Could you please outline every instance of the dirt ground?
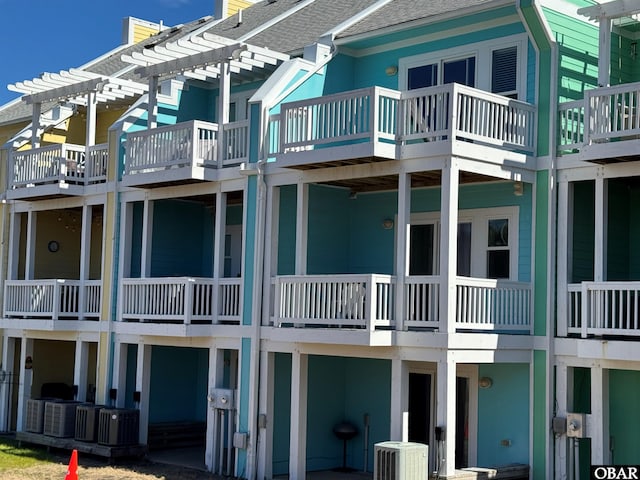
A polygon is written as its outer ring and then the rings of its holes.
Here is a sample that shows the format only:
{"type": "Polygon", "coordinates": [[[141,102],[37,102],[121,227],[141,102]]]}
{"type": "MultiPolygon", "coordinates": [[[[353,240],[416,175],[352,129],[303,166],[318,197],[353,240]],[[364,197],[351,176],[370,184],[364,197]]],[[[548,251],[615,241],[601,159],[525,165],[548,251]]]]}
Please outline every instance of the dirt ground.
{"type": "MultiPolygon", "coordinates": [[[[119,460],[115,465],[108,465],[105,460],[80,454],[79,461],[78,476],[79,480],[221,480],[229,477],[221,477],[206,472],[175,466],[155,463],[145,460],[135,460],[129,461],[119,460]]],[[[56,453],[52,452],[53,462],[24,469],[3,471],[1,475],[2,480],[64,480],[67,472],[69,457],[69,452],[56,453]]]]}

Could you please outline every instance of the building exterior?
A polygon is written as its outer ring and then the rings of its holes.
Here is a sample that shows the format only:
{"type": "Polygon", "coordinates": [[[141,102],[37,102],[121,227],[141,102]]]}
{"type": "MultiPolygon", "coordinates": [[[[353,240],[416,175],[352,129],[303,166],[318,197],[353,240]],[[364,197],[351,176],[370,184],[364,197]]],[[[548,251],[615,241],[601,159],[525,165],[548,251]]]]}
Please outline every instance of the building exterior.
{"type": "Polygon", "coordinates": [[[218,13],[115,50],[86,66],[13,85],[25,97],[0,109],[4,195],[2,233],[3,258],[2,370],[10,380],[0,384],[0,429],[24,432],[29,400],[66,387],[68,398],[139,411],[138,442],[151,448],[177,447],[177,437],[199,444],[207,469],[248,479],[305,478],[306,472],[346,466],[371,473],[375,467],[374,444],[388,440],[428,443],[428,469],[446,479],[465,469],[508,467],[531,478],[575,478],[592,464],[634,463],[638,453],[629,426],[640,423],[629,399],[638,397],[637,309],[634,244],[635,168],[638,128],[637,7],[624,0],[606,3],[557,1],[459,0],[455,2],[282,0],[258,2],[235,13],[241,2],[221,2],[218,13]],[[354,436],[343,444],[332,430],[347,421],[354,436]]]}

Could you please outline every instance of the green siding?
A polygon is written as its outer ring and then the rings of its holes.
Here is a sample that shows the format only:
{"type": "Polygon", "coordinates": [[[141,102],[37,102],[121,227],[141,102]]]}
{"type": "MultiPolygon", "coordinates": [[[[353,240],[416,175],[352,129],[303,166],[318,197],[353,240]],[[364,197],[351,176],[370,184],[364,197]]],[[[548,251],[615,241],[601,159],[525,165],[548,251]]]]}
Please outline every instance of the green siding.
{"type": "Polygon", "coordinates": [[[549,229],[548,221],[549,211],[549,171],[537,171],[536,190],[535,231],[534,302],[534,335],[545,335],[547,330],[547,316],[548,306],[551,299],[547,298],[549,249],[548,241],[549,229]]]}
{"type": "Polygon", "coordinates": [[[609,405],[612,464],[620,465],[625,464],[637,464],[640,457],[640,444],[637,440],[637,429],[630,427],[640,425],[640,411],[637,407],[640,403],[640,372],[636,371],[616,370],[609,370],[609,405]]]}
{"type": "Polygon", "coordinates": [[[579,282],[593,280],[595,233],[595,220],[594,216],[595,202],[595,185],[593,181],[573,182],[573,246],[572,244],[573,256],[571,278],[571,282],[579,282]]]}
{"type": "Polygon", "coordinates": [[[546,453],[546,445],[549,430],[546,411],[547,407],[547,390],[546,386],[547,372],[547,351],[534,350],[533,355],[533,407],[532,411],[533,417],[533,451],[532,480],[546,480],[546,464],[547,460],[546,453]]]}

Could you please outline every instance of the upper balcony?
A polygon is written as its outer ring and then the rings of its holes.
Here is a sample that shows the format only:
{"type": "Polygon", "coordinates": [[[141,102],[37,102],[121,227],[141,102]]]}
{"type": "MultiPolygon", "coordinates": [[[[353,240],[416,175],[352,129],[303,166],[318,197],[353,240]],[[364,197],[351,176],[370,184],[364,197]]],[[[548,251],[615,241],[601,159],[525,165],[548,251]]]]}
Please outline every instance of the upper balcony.
{"type": "Polygon", "coordinates": [[[590,161],[598,163],[610,163],[625,160],[635,160],[639,159],[640,142],[640,82],[584,91],[584,100],[563,103],[559,105],[559,153],[568,157],[573,156],[580,161],[590,161]]]}
{"type": "Polygon", "coordinates": [[[279,114],[272,115],[270,127],[271,155],[279,166],[305,169],[320,166],[335,166],[384,160],[406,159],[442,155],[458,155],[508,166],[530,167],[535,149],[536,108],[530,104],[454,83],[445,85],[401,92],[375,87],[283,104],[279,114]]]}
{"type": "Polygon", "coordinates": [[[121,184],[128,186],[144,186],[148,187],[216,180],[220,169],[235,166],[248,161],[248,120],[224,124],[221,132],[218,124],[194,120],[192,121],[129,133],[126,142],[125,168],[121,184]]]}
{"type": "MultiPolygon", "coordinates": [[[[441,287],[440,276],[409,276],[404,279],[403,293],[398,295],[396,278],[388,275],[367,275],[329,275],[277,276],[272,281],[272,309],[269,324],[275,328],[298,327],[313,328],[313,336],[318,342],[319,334],[318,328],[325,328],[334,335],[339,328],[338,336],[343,338],[349,334],[359,336],[366,342],[372,341],[377,332],[391,331],[438,332],[444,328],[439,306],[441,287]],[[399,311],[397,302],[401,303],[399,311]]],[[[466,277],[457,277],[455,293],[455,328],[457,332],[530,333],[532,328],[531,315],[531,283],[466,277]]]]}
{"type": "Polygon", "coordinates": [[[9,167],[10,176],[7,197],[11,199],[26,199],[45,198],[70,195],[84,195],[88,186],[100,184],[106,182],[108,155],[107,143],[88,147],[71,144],[57,144],[44,147],[21,151],[15,151],[10,154],[9,167]]]}

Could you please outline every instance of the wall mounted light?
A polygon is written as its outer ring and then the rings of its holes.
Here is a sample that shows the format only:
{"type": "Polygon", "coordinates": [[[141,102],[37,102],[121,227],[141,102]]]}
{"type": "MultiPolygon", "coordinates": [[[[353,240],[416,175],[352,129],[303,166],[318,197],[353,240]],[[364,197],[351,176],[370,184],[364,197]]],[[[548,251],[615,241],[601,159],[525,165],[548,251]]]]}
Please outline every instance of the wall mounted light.
{"type": "Polygon", "coordinates": [[[492,379],[489,377],[481,377],[478,382],[478,386],[483,389],[487,389],[491,387],[493,383],[492,379]]]}
{"type": "Polygon", "coordinates": [[[519,181],[518,181],[514,183],[513,188],[513,192],[515,196],[522,196],[524,191],[524,189],[523,182],[519,181]]]}
{"type": "Polygon", "coordinates": [[[396,65],[392,65],[387,67],[386,66],[385,72],[387,76],[393,76],[397,74],[398,72],[398,68],[396,65]]]}
{"type": "Polygon", "coordinates": [[[382,223],[382,227],[386,230],[389,230],[393,228],[394,224],[394,223],[393,219],[389,218],[385,218],[382,223]]]}

